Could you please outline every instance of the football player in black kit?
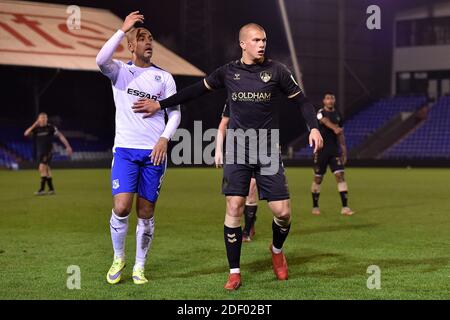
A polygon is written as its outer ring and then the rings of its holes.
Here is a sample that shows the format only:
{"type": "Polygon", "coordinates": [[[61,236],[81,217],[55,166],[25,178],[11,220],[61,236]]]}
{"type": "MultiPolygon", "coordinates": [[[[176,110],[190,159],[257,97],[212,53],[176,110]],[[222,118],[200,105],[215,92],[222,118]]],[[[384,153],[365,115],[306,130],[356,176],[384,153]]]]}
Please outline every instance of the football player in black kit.
{"type": "Polygon", "coordinates": [[[69,143],[62,133],[58,131],[56,127],[48,123],[48,117],[46,113],[40,113],[35,123],[24,132],[24,137],[33,136],[36,146],[36,154],[39,165],[38,169],[41,177],[40,188],[34,195],[43,195],[47,194],[45,191],[45,184],[47,183],[49,190],[47,193],[51,195],[55,193],[50,168],[50,164],[52,157],[52,151],[53,139],[55,136],[59,138],[66,148],[67,154],[72,156],[72,149],[69,143]]]}
{"type": "Polygon", "coordinates": [[[347,151],[341,118],[335,106],[335,97],[333,93],[325,93],[323,101],[323,108],[318,111],[317,118],[319,121],[319,127],[324,143],[324,148],[314,155],[314,171],[315,175],[312,184],[311,189],[313,201],[313,205],[312,214],[316,215],[320,215],[319,200],[321,185],[325,173],[328,165],[336,178],[338,190],[340,194],[342,205],[341,214],[348,216],[355,214],[348,206],[348,201],[347,197],[348,189],[344,174],[344,166],[347,160],[347,151]]]}
{"type": "Polygon", "coordinates": [[[310,132],[309,139],[310,146],[314,145],[314,153],[321,148],[323,142],[319,130],[314,108],[298,85],[289,69],[281,63],[265,58],[266,33],[259,24],[251,23],[241,27],[239,34],[239,44],[242,50],[242,57],[220,67],[204,79],[159,102],[147,98],[134,103],[132,107],[135,112],[144,113],[143,117],[149,117],[161,109],[188,102],[195,98],[214,90],[226,88],[230,111],[230,119],[227,132],[227,140],[222,192],[226,197],[226,212],[224,226],[224,239],[230,272],[224,288],[231,291],[236,290],[241,286],[240,261],[242,240],[241,217],[243,213],[252,175],[254,174],[260,198],[268,201],[268,205],[274,216],[272,224],[273,238],[269,248],[272,258],[272,268],[278,280],[288,280],[288,268],[286,259],[282,249],[291,225],[291,212],[288,187],[280,154],[277,136],[278,125],[276,116],[279,100],[283,95],[300,107],[310,132]],[[260,148],[255,158],[255,146],[250,141],[258,140],[260,148]],[[261,152],[261,146],[270,145],[268,152],[261,152]]]}

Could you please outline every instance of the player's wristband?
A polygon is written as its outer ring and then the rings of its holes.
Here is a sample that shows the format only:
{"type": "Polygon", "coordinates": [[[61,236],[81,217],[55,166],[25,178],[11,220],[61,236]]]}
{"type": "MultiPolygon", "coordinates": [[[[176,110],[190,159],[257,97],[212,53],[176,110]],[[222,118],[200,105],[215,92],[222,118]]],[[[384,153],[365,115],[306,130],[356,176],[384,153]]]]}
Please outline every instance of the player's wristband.
{"type": "Polygon", "coordinates": [[[299,94],[292,99],[300,105],[300,107],[301,111],[306,123],[309,130],[314,129],[318,129],[319,126],[318,123],[315,110],[313,105],[312,104],[308,99],[308,98],[301,94],[299,94]]]}
{"type": "Polygon", "coordinates": [[[170,107],[176,106],[181,104],[186,103],[208,92],[209,92],[202,80],[191,85],[181,90],[175,94],[165,99],[160,101],[160,108],[163,109],[170,107]]]}

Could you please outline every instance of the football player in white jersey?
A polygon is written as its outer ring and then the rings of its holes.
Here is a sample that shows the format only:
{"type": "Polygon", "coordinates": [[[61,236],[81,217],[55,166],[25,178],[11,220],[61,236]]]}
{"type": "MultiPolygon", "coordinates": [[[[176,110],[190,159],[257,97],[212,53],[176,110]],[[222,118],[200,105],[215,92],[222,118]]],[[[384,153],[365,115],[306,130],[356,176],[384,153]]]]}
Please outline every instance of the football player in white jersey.
{"type": "Polygon", "coordinates": [[[154,211],[166,168],[168,140],[173,136],[180,122],[181,114],[178,106],[167,111],[168,121],[165,125],[164,111],[144,119],[141,115],[134,113],[131,108],[133,103],[150,99],[157,100],[164,99],[176,93],[176,86],[172,75],[156,66],[151,61],[153,50],[153,37],[149,30],[143,27],[133,28],[136,22],[143,22],[144,16],[136,10],[127,16],[122,26],[103,46],[96,57],[96,61],[102,73],[111,80],[116,110],[116,128],[111,175],[113,202],[114,206],[110,221],[110,229],[114,253],[113,263],[107,274],[108,283],[115,284],[120,281],[125,264],[125,240],[128,228],[128,218],[132,208],[133,199],[136,193],[137,228],[136,233],[136,258],[132,278],[135,284],[142,284],[147,282],[144,271],[145,263],[154,233],[154,211]],[[128,49],[132,55],[132,59],[128,64],[111,58],[125,36],[128,41],[128,49]]]}

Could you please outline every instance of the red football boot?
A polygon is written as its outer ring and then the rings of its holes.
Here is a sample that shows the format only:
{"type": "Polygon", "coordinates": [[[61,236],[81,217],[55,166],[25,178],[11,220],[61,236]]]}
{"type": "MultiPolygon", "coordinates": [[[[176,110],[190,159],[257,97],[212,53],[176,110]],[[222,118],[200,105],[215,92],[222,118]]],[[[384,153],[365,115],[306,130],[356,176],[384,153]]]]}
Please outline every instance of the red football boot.
{"type": "Polygon", "coordinates": [[[240,273],[230,273],[228,277],[228,280],[224,287],[226,290],[233,291],[238,289],[241,285],[241,277],[240,273]]]}
{"type": "Polygon", "coordinates": [[[285,256],[283,252],[276,254],[272,251],[272,245],[271,243],[269,249],[272,255],[272,258],[273,270],[278,280],[287,280],[288,278],[288,269],[287,262],[285,256]]]}

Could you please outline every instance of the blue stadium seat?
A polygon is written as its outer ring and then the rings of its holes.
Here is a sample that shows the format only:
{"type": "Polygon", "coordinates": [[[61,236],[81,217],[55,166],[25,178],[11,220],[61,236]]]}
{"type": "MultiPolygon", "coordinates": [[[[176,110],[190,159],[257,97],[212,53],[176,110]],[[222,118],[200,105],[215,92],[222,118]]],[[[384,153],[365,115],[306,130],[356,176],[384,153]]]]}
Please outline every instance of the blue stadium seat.
{"type": "MultiPolygon", "coordinates": [[[[78,131],[72,131],[73,137],[68,137],[74,153],[70,160],[102,160],[111,158],[111,148],[110,143],[101,140],[91,135],[88,135],[78,131]]],[[[2,125],[0,128],[0,144],[7,150],[15,155],[19,158],[26,161],[33,161],[33,144],[32,140],[24,137],[22,128],[13,127],[6,125],[2,125]]],[[[55,140],[54,145],[53,161],[69,160],[64,148],[60,143],[55,140]]],[[[2,163],[7,163],[3,156],[2,163]]]]}
{"type": "Polygon", "coordinates": [[[450,96],[443,96],[432,106],[425,121],[417,128],[405,138],[387,150],[381,157],[385,159],[397,159],[401,158],[416,159],[450,159],[450,96]]]}
{"type": "MultiPolygon", "coordinates": [[[[376,102],[363,109],[344,122],[344,126],[346,141],[348,150],[354,149],[363,143],[368,137],[400,113],[403,112],[412,112],[417,110],[425,104],[427,100],[426,96],[420,95],[416,96],[399,96],[391,98],[382,99],[376,102]]],[[[295,153],[295,158],[306,158],[311,157],[311,151],[308,146],[295,153]]]]}

